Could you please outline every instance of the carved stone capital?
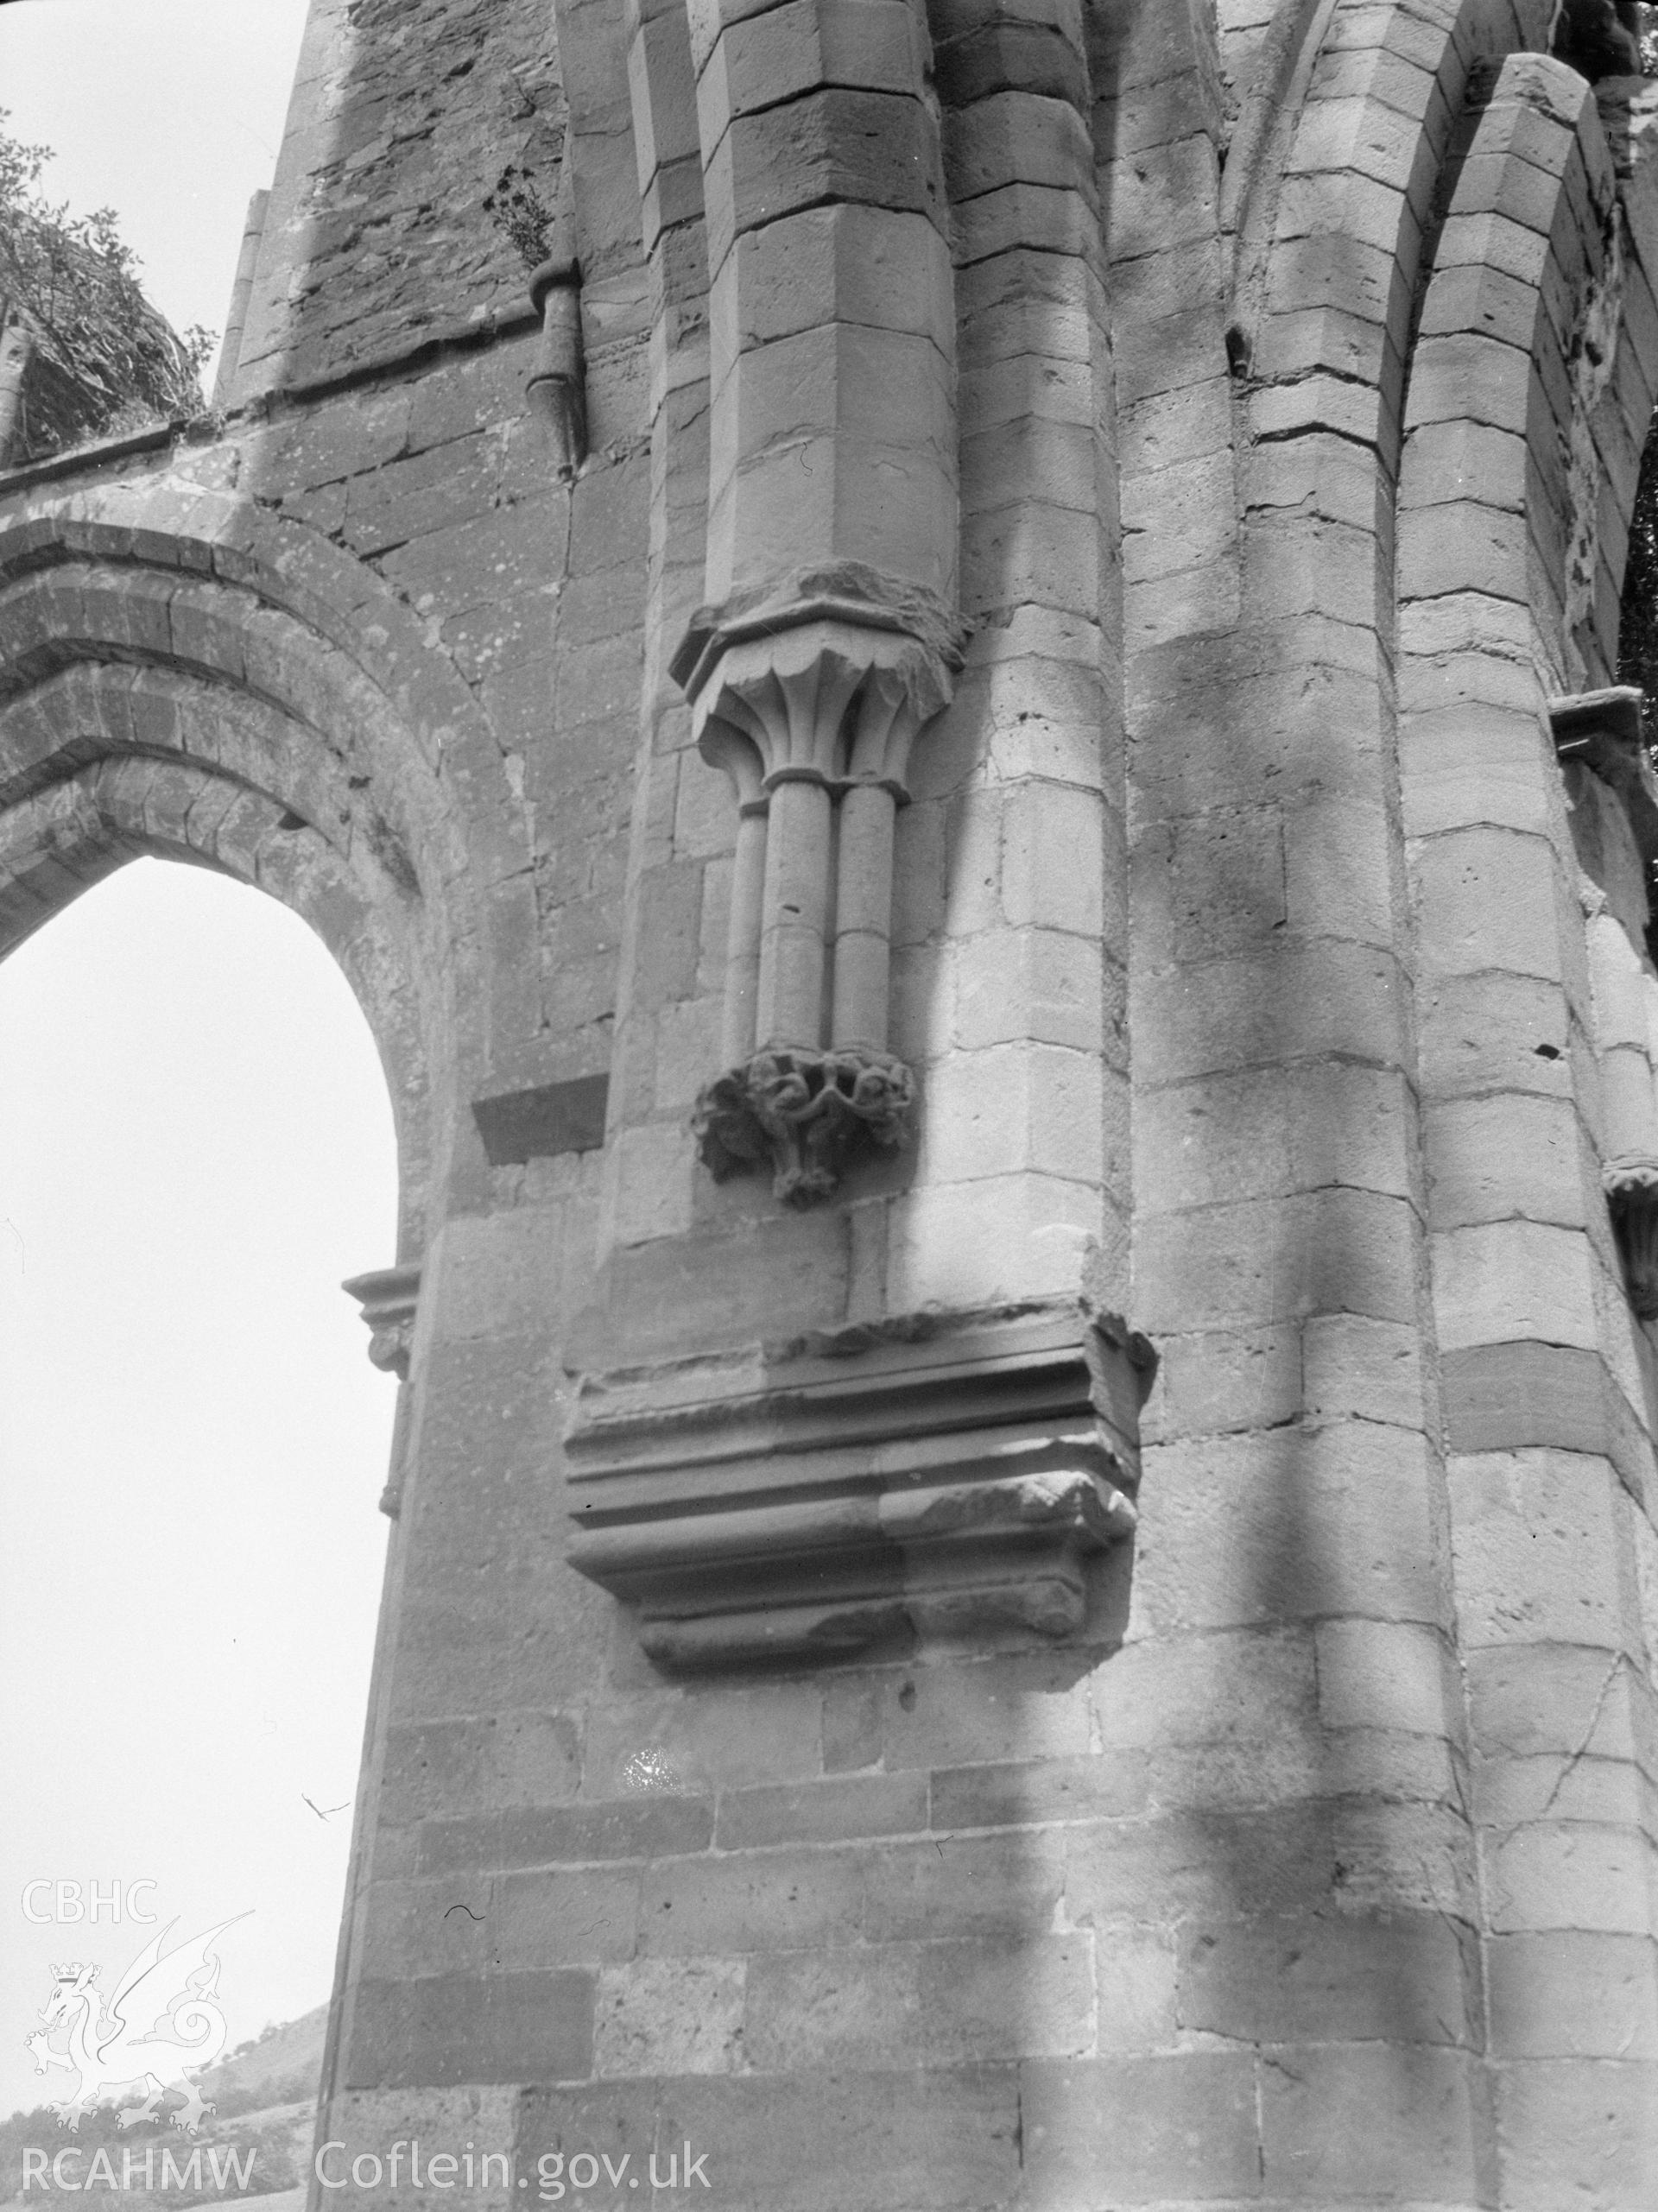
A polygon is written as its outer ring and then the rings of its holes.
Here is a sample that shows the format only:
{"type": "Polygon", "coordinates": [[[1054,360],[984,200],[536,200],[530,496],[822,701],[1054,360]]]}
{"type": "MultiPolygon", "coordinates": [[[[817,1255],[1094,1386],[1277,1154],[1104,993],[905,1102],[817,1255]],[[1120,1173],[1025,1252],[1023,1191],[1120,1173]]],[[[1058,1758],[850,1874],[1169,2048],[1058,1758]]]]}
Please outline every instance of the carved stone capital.
{"type": "Polygon", "coordinates": [[[401,1381],[407,1381],[421,1273],[421,1267],[417,1265],[374,1271],[347,1280],[341,1287],[362,1306],[362,1318],[371,1332],[368,1352],[371,1363],[379,1370],[395,1375],[401,1381]]]}
{"type": "Polygon", "coordinates": [[[1563,767],[1579,762],[1617,794],[1626,812],[1638,850],[1649,865],[1658,862],[1658,781],[1646,751],[1642,730],[1642,693],[1637,686],[1618,686],[1550,700],[1549,713],[1557,755],[1563,767]]]}
{"type": "Polygon", "coordinates": [[[700,1157],[718,1181],[756,1164],[771,1163],[775,1196],[799,1207],[832,1194],[847,1164],[862,1152],[894,1148],[905,1141],[915,1088],[911,1071],[889,1055],[864,1050],[816,1051],[776,1048],[760,1052],[744,1065],[723,1074],[700,1093],[693,1118],[700,1157]]]}
{"type": "Polygon", "coordinates": [[[1603,1174],[1614,1229],[1624,1265],[1630,1302],[1634,1313],[1642,1321],[1658,1318],[1658,1161],[1613,1164],[1603,1174]]]}
{"type": "Polygon", "coordinates": [[[753,746],[764,780],[785,772],[811,772],[833,787],[854,780],[889,782],[902,798],[908,751],[918,730],[949,703],[963,631],[959,616],[925,591],[850,563],[835,567],[782,578],[775,591],[699,611],[674,658],[673,674],[693,705],[696,728],[706,757],[729,768],[729,742],[713,726],[740,733],[753,746]]]}
{"type": "Polygon", "coordinates": [[[1132,1532],[1138,1414],[1154,1360],[1144,1340],[1072,1301],[1039,1301],[986,1310],[916,1314],[729,1354],[581,1375],[566,1444],[572,1523],[571,1564],[631,1608],[644,1650],[660,1666],[676,1672],[775,1658],[838,1658],[878,1643],[897,1650],[927,1637],[1070,1636],[1087,1620],[1090,1560],[1132,1532]]]}

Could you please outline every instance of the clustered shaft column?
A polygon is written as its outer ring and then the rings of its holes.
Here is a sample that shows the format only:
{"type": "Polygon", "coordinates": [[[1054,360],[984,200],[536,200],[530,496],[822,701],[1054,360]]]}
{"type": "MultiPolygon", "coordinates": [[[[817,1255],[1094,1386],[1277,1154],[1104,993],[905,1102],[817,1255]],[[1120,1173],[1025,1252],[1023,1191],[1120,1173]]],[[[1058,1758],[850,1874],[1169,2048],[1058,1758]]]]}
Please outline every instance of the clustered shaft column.
{"type": "Polygon", "coordinates": [[[676,656],[674,673],[693,702],[702,753],[733,777],[739,812],[723,1030],[724,1068],[698,1104],[701,1156],[717,1176],[770,1162],[777,1195],[801,1204],[828,1195],[857,1149],[902,1141],[914,1083],[889,1047],[889,969],[895,828],[910,743],[947,702],[958,654],[954,308],[944,186],[923,16],[902,0],[695,0],[690,12],[709,249],[712,426],[706,605],[676,656]]]}
{"type": "Polygon", "coordinates": [[[731,777],[740,806],[722,1029],[725,1070],[703,1091],[697,1115],[704,1159],[718,1177],[769,1160],[778,1196],[801,1204],[831,1193],[848,1158],[863,1146],[900,1142],[914,1089],[909,1072],[887,1049],[888,975],[895,819],[910,743],[949,695],[946,649],[873,624],[868,605],[822,598],[799,600],[725,639],[693,631],[678,672],[695,705],[701,750],[731,777]]]}

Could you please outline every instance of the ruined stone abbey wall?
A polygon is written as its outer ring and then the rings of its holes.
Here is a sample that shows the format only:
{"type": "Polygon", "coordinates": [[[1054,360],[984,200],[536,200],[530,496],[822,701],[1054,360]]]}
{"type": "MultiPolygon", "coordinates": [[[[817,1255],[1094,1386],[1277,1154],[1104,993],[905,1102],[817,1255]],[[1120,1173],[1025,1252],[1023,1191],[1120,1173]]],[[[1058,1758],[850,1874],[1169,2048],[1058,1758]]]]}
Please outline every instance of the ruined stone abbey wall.
{"type": "MultiPolygon", "coordinates": [[[[1654,99],[1620,8],[1499,0],[315,0],[280,165],[243,273],[219,416],[0,478],[0,948],[136,852],[214,866],[293,904],[336,951],[376,1031],[396,1109],[404,1190],[399,1250],[356,1286],[402,1407],[384,1505],[396,1516],[324,2087],[322,2140],[515,2150],[487,2212],[536,2198],[547,2159],[706,2151],[712,2203],[767,2212],[1410,2205],[1641,2212],[1658,2193],[1658,1479],[1654,1465],[1658,988],[1645,937],[1658,801],[1617,657],[1628,523],[1658,381],[1654,99]],[[548,218],[536,288],[483,202],[508,169],[534,180],[548,218]]],[[[438,2204],[408,2173],[353,2196],[438,2204]]]]}

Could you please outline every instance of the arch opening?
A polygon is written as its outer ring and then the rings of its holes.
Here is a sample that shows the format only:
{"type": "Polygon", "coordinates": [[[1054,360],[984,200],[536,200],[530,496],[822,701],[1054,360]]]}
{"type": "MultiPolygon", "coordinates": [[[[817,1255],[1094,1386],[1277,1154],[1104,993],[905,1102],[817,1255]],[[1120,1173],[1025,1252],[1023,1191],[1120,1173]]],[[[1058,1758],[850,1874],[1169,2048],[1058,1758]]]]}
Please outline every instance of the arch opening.
{"type": "Polygon", "coordinates": [[[102,881],[0,964],[0,1387],[7,1409],[0,1466],[6,1526],[0,1653],[14,1685],[0,1742],[7,1772],[35,1775],[0,1842],[0,1888],[36,1883],[0,2019],[0,2097],[26,2110],[70,2087],[66,2072],[38,2076],[24,2048],[60,1962],[98,1961],[105,1989],[169,1920],[174,1941],[243,1913],[218,1945],[227,2048],[327,2000],[339,1925],[388,1526],[374,1506],[387,1463],[396,1394],[365,1359],[362,1327],[338,1283],[390,1255],[398,1208],[391,1103],[367,1023],[340,969],[295,914],[208,869],[120,855],[102,881]]]}

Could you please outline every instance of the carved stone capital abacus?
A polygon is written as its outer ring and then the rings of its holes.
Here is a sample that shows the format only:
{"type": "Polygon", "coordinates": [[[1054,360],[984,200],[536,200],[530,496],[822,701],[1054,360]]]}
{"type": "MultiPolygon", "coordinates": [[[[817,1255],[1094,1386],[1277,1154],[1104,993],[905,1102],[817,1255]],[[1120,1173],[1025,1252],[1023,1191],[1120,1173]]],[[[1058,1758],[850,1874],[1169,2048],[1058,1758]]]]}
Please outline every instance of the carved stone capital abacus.
{"type": "Polygon", "coordinates": [[[776,1196],[802,1206],[829,1196],[858,1153],[902,1144],[914,1091],[913,1076],[887,1049],[894,832],[913,742],[949,701],[959,626],[930,595],[850,566],[791,581],[780,594],[698,617],[676,658],[674,673],[693,703],[700,750],[731,778],[740,807],[727,959],[722,1072],[702,1090],[694,1117],[703,1160],[718,1178],[769,1163],[776,1196]]]}
{"type": "Polygon", "coordinates": [[[393,1375],[400,1384],[388,1480],[379,1501],[380,1509],[395,1520],[400,1512],[408,1401],[408,1384],[421,1277],[421,1267],[417,1264],[369,1272],[345,1281],[341,1287],[360,1305],[362,1318],[371,1332],[367,1356],[378,1370],[393,1375]]]}

